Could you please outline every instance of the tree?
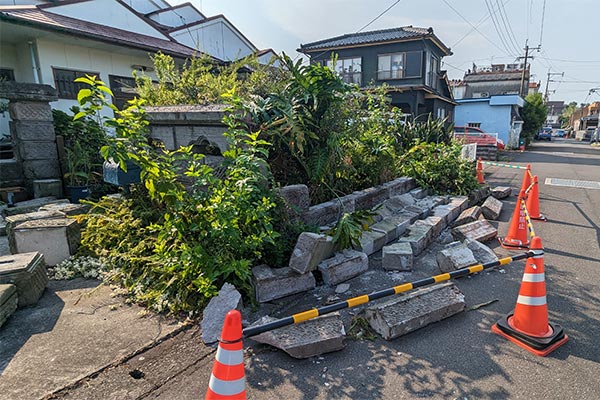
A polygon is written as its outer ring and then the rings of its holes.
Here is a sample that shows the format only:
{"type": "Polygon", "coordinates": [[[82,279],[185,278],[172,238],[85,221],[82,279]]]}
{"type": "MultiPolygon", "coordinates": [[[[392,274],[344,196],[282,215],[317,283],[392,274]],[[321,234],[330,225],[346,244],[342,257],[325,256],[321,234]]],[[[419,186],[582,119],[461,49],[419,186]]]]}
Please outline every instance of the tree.
{"type": "Polygon", "coordinates": [[[568,104],[563,110],[563,111],[559,117],[559,121],[561,125],[562,128],[566,128],[570,126],[569,125],[570,119],[572,115],[577,108],[577,102],[573,101],[568,104]]]}
{"type": "Polygon", "coordinates": [[[544,103],[543,98],[541,93],[531,93],[525,99],[525,104],[523,108],[522,115],[524,122],[521,137],[525,139],[527,143],[529,143],[537,131],[541,129],[547,117],[548,109],[544,103]]]}

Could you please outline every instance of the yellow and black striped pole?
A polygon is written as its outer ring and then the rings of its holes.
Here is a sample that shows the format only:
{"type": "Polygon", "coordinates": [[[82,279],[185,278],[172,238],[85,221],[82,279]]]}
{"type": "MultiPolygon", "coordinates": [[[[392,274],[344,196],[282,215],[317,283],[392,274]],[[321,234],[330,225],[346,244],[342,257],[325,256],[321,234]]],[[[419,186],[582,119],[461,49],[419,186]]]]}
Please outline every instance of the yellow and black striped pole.
{"type": "Polygon", "coordinates": [[[365,295],[358,296],[350,299],[329,305],[304,311],[285,318],[279,319],[263,325],[243,329],[243,337],[249,337],[254,336],[269,331],[286,326],[312,319],[320,316],[347,308],[352,308],[369,302],[375,300],[409,291],[417,288],[480,272],[484,270],[500,266],[506,265],[514,261],[522,260],[533,256],[533,252],[529,251],[515,256],[500,259],[492,262],[471,266],[447,273],[434,276],[403,284],[365,295]]]}
{"type": "Polygon", "coordinates": [[[531,240],[535,235],[534,228],[529,213],[527,209],[525,200],[521,199],[521,206],[524,212],[528,230],[531,240]]]}
{"type": "Polygon", "coordinates": [[[527,167],[514,165],[499,163],[492,162],[486,161],[481,161],[482,165],[483,164],[494,166],[509,168],[518,169],[527,169],[527,167]]]}

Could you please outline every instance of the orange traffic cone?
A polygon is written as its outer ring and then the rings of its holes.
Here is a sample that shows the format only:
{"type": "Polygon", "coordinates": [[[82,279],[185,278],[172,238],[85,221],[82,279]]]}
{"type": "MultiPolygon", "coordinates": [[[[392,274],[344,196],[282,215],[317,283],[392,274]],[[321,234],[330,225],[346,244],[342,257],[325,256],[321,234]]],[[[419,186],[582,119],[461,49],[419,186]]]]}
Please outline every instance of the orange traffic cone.
{"type": "Polygon", "coordinates": [[[526,196],[525,191],[521,190],[519,194],[510,224],[507,236],[503,238],[499,238],[500,243],[504,248],[511,249],[527,249],[530,242],[529,237],[525,213],[522,207],[522,200],[524,200],[526,196]]]}
{"type": "Polygon", "coordinates": [[[481,160],[483,159],[479,158],[477,161],[476,174],[477,180],[479,184],[483,184],[485,183],[484,179],[483,166],[481,160]]]}
{"type": "Polygon", "coordinates": [[[243,355],[242,332],[241,313],[236,310],[232,310],[227,313],[225,318],[213,368],[209,383],[205,399],[208,400],[231,400],[246,399],[244,365],[243,355]]]}
{"type": "Polygon", "coordinates": [[[529,164],[527,164],[523,179],[523,181],[521,189],[522,191],[526,191],[528,189],[531,184],[531,165],[529,164]]]}
{"type": "Polygon", "coordinates": [[[540,213],[539,204],[539,194],[538,181],[538,177],[536,174],[533,178],[533,185],[527,197],[526,204],[527,209],[529,213],[531,219],[538,220],[546,221],[546,217],[540,213]]]}
{"type": "Polygon", "coordinates": [[[521,347],[539,356],[545,356],[569,340],[560,325],[549,323],[546,299],[546,291],[542,243],[540,238],[536,236],[532,240],[531,250],[535,254],[527,259],[524,273],[516,305],[514,311],[492,326],[492,331],[506,338],[521,347]]]}

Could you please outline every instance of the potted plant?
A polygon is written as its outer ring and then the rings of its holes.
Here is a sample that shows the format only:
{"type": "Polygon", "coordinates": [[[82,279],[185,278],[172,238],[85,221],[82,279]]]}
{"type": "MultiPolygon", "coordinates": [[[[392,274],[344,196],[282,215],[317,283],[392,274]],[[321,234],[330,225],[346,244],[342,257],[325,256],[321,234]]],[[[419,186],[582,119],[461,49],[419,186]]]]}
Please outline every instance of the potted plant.
{"type": "Polygon", "coordinates": [[[90,155],[77,140],[71,148],[65,148],[66,154],[66,168],[67,172],[64,175],[66,182],[66,187],[71,203],[79,203],[79,200],[85,198],[89,197],[90,193],[89,185],[92,174],[92,161],[90,155]]]}

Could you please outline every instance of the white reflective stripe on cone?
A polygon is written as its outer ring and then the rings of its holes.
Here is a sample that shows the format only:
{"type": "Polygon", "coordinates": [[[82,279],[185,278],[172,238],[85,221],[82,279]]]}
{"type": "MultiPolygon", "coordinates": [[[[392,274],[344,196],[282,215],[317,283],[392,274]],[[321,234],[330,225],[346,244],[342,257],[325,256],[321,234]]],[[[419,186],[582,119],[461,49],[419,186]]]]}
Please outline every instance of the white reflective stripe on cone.
{"type": "Polygon", "coordinates": [[[539,306],[546,305],[546,296],[535,297],[519,295],[517,301],[517,303],[524,305],[535,306],[539,306]]]}
{"type": "Polygon", "coordinates": [[[219,395],[226,396],[230,396],[237,395],[245,391],[245,377],[241,378],[242,379],[227,381],[221,380],[211,375],[209,383],[209,388],[215,393],[219,395]]]}
{"type": "Polygon", "coordinates": [[[216,360],[220,363],[226,365],[233,366],[238,365],[243,363],[243,354],[242,350],[228,350],[218,347],[216,355],[216,360]]]}
{"type": "Polygon", "coordinates": [[[543,273],[524,273],[522,281],[525,282],[544,282],[545,280],[545,274],[543,273]]]}

